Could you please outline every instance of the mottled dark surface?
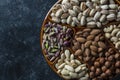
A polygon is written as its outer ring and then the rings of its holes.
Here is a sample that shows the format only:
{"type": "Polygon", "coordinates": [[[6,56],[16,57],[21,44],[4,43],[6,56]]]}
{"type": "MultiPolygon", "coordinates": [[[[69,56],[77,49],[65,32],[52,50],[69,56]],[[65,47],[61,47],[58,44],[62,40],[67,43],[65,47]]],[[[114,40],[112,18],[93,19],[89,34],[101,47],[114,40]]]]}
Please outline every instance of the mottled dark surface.
{"type": "Polygon", "coordinates": [[[43,20],[46,15],[48,11],[51,7],[57,0],[0,0],[0,80],[61,80],[50,68],[43,57],[42,52],[41,54],[39,39],[40,28],[42,24],[43,20]]]}

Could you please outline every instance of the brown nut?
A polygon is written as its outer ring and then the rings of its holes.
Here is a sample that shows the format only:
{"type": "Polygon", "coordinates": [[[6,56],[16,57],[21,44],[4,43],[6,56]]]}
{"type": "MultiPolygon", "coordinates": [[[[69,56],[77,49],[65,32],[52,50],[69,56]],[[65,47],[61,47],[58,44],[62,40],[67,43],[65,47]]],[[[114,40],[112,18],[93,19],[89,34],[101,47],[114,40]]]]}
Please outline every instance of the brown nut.
{"type": "Polygon", "coordinates": [[[104,64],[105,60],[104,58],[100,58],[99,61],[101,64],[104,64]]]}
{"type": "Polygon", "coordinates": [[[108,69],[111,65],[111,62],[110,61],[106,61],[105,64],[105,65],[108,69]]]}
{"type": "Polygon", "coordinates": [[[100,36],[96,36],[94,40],[94,41],[98,42],[100,40],[99,37],[100,36]]]}
{"type": "Polygon", "coordinates": [[[95,72],[96,68],[93,66],[91,66],[90,70],[93,72],[95,72]]]}
{"type": "Polygon", "coordinates": [[[90,34],[88,32],[84,32],[82,36],[86,37],[87,36],[90,34]]]}
{"type": "Polygon", "coordinates": [[[104,73],[102,73],[101,76],[102,79],[106,77],[106,74],[104,73]]]}
{"type": "Polygon", "coordinates": [[[89,47],[92,43],[92,41],[88,41],[85,43],[85,47],[89,47]]]}
{"type": "Polygon", "coordinates": [[[85,32],[90,32],[92,30],[90,28],[86,28],[82,31],[85,32]]]}
{"type": "Polygon", "coordinates": [[[95,63],[94,61],[94,66],[96,67],[100,67],[100,63],[96,61],[95,63]]]}
{"type": "Polygon", "coordinates": [[[120,54],[118,53],[115,54],[115,59],[120,59],[120,54]]]}
{"type": "Polygon", "coordinates": [[[104,36],[101,36],[100,39],[101,41],[104,40],[104,36]]]}
{"type": "Polygon", "coordinates": [[[93,40],[92,45],[97,46],[98,46],[98,42],[94,41],[93,40]]]}
{"type": "Polygon", "coordinates": [[[84,61],[87,62],[91,59],[88,55],[87,57],[84,57],[84,61]]]}
{"type": "Polygon", "coordinates": [[[85,51],[85,56],[89,56],[90,54],[90,49],[86,48],[85,51]]]}
{"type": "Polygon", "coordinates": [[[96,35],[101,32],[99,29],[94,29],[89,33],[92,35],[96,35]]]}
{"type": "Polygon", "coordinates": [[[97,56],[97,53],[93,51],[91,51],[92,56],[97,56]]]}
{"type": "Polygon", "coordinates": [[[95,46],[91,45],[90,48],[92,51],[97,52],[98,50],[99,49],[95,46]]]}
{"type": "Polygon", "coordinates": [[[98,43],[99,47],[103,48],[104,50],[106,47],[106,46],[104,42],[99,41],[98,43]]]}
{"type": "Polygon", "coordinates": [[[95,76],[94,73],[95,72],[90,72],[89,76],[90,74],[90,78],[93,78],[95,76]]]}
{"type": "Polygon", "coordinates": [[[77,51],[75,50],[79,49],[75,46],[73,46],[72,49],[73,51],[77,51]]]}
{"type": "Polygon", "coordinates": [[[107,67],[106,66],[102,66],[102,70],[104,73],[107,69],[107,67]]]}
{"type": "Polygon", "coordinates": [[[106,57],[109,57],[110,55],[109,51],[108,53],[107,51],[105,54],[106,57]]]}
{"type": "Polygon", "coordinates": [[[83,60],[83,57],[82,56],[78,56],[79,59],[83,60]]]}
{"type": "Polygon", "coordinates": [[[99,52],[103,51],[103,48],[98,48],[98,52],[99,52]]]}
{"type": "Polygon", "coordinates": [[[120,61],[118,61],[115,63],[115,67],[119,67],[120,69],[120,61]]]}
{"type": "Polygon", "coordinates": [[[75,39],[77,40],[77,41],[81,43],[83,43],[87,40],[85,38],[81,37],[75,39]]]}
{"type": "Polygon", "coordinates": [[[113,48],[111,48],[107,51],[111,54],[115,53],[114,52],[113,48]]]}
{"type": "Polygon", "coordinates": [[[79,49],[75,52],[75,55],[81,55],[82,51],[83,50],[79,49]]]}
{"type": "Polygon", "coordinates": [[[114,55],[110,55],[108,58],[108,61],[114,61],[114,55]]]}
{"type": "Polygon", "coordinates": [[[116,74],[120,74],[120,69],[118,67],[116,70],[116,74]]]}
{"type": "Polygon", "coordinates": [[[94,39],[94,35],[89,35],[87,38],[87,40],[93,40],[94,39]]]}
{"type": "Polygon", "coordinates": [[[99,68],[97,68],[96,71],[96,75],[99,75],[101,73],[101,69],[99,68]]]}
{"type": "Polygon", "coordinates": [[[111,74],[111,70],[109,69],[107,69],[105,73],[106,73],[106,75],[110,76],[111,74]]]}

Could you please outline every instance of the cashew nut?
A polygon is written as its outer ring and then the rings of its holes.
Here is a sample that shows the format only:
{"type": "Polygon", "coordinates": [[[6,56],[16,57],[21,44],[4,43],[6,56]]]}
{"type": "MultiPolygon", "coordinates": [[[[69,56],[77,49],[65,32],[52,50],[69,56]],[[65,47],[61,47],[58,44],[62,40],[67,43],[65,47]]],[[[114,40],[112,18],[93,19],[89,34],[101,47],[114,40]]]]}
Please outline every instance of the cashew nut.
{"type": "Polygon", "coordinates": [[[118,40],[118,38],[116,37],[112,37],[110,40],[113,42],[117,42],[118,40]]]}
{"type": "Polygon", "coordinates": [[[104,32],[111,32],[113,29],[113,25],[110,25],[110,27],[104,28],[104,32]]]}
{"type": "Polygon", "coordinates": [[[117,31],[116,37],[120,38],[120,30],[118,33],[117,31]]]}
{"type": "Polygon", "coordinates": [[[116,34],[119,30],[120,29],[114,29],[111,34],[113,36],[117,35],[116,34]]]}
{"type": "Polygon", "coordinates": [[[117,49],[120,49],[120,41],[116,43],[115,46],[117,49]]]}

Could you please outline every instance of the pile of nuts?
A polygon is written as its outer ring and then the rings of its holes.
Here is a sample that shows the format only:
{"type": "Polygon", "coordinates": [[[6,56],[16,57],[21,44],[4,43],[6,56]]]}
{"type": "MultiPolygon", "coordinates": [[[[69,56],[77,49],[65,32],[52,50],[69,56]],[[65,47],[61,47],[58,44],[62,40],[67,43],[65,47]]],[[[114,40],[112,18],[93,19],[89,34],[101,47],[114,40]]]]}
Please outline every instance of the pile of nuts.
{"type": "Polygon", "coordinates": [[[88,72],[88,68],[87,68],[86,64],[81,63],[77,58],[76,60],[73,54],[71,54],[70,50],[67,50],[67,48],[64,52],[63,54],[62,52],[60,59],[57,60],[59,61],[55,64],[56,70],[57,68],[57,73],[59,73],[63,78],[68,79],[75,79],[84,80],[88,80],[89,78],[88,72]]]}
{"type": "Polygon", "coordinates": [[[94,29],[86,28],[81,31],[78,31],[75,35],[75,39],[73,41],[73,45],[72,50],[76,53],[73,55],[75,55],[79,58],[84,62],[89,65],[90,74],[89,72],[89,74],[91,79],[94,80],[99,80],[103,79],[108,80],[112,78],[117,74],[120,73],[120,53],[117,53],[117,52],[112,49],[114,48],[107,48],[106,45],[107,45],[104,40],[105,40],[104,36],[102,36],[102,33],[100,29],[94,29]]]}
{"type": "Polygon", "coordinates": [[[75,35],[75,39],[73,41],[73,46],[72,48],[74,52],[75,50],[75,55],[79,57],[79,58],[85,62],[90,63],[90,65],[92,61],[93,63],[97,57],[101,57],[103,55],[106,48],[106,44],[104,43],[104,39],[105,40],[103,35],[102,34],[100,29],[94,29],[86,28],[81,31],[78,31],[75,35]]]}
{"type": "Polygon", "coordinates": [[[43,49],[45,50],[46,56],[51,60],[49,61],[53,61],[56,57],[58,57],[61,51],[62,49],[63,51],[63,47],[69,46],[73,35],[73,30],[64,26],[62,26],[57,24],[53,24],[49,22],[49,23],[45,25],[43,37],[42,48],[43,49]]]}
{"type": "Polygon", "coordinates": [[[48,63],[53,69],[58,74],[63,78],[69,80],[110,80],[120,73],[120,2],[119,4],[114,0],[59,0],[53,7],[50,11],[46,18],[41,31],[41,44],[43,52],[48,63]]]}
{"type": "Polygon", "coordinates": [[[120,6],[113,1],[115,0],[62,0],[60,3],[56,4],[52,10],[51,15],[49,16],[51,16],[53,21],[57,23],[61,23],[60,22],[64,24],[68,24],[72,26],[85,26],[85,25],[90,28],[94,28],[98,27],[101,28],[103,24],[104,25],[110,22],[111,21],[120,21],[120,6]]]}
{"type": "Polygon", "coordinates": [[[120,53],[120,24],[118,25],[111,25],[105,28],[104,27],[105,37],[111,41],[115,46],[116,50],[117,48],[120,53]]]}
{"type": "Polygon", "coordinates": [[[92,78],[92,80],[111,80],[115,75],[120,74],[120,54],[113,50],[113,48],[109,48],[108,51],[107,50],[104,54],[104,56],[97,58],[95,62],[90,66],[90,78],[92,78]]]}

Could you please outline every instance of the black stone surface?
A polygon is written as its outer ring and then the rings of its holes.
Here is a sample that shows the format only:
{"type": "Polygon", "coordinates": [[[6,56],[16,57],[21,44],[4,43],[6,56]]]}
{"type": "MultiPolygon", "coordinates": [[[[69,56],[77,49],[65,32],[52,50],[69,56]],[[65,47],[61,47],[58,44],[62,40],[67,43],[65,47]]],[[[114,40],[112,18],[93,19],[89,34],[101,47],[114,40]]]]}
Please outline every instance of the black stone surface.
{"type": "Polygon", "coordinates": [[[62,80],[59,76],[54,73],[50,68],[43,57],[43,56],[40,49],[40,44],[39,40],[40,28],[45,17],[48,11],[57,0],[0,0],[0,80],[62,80]]]}

